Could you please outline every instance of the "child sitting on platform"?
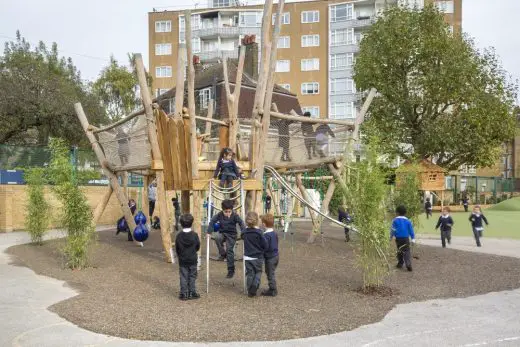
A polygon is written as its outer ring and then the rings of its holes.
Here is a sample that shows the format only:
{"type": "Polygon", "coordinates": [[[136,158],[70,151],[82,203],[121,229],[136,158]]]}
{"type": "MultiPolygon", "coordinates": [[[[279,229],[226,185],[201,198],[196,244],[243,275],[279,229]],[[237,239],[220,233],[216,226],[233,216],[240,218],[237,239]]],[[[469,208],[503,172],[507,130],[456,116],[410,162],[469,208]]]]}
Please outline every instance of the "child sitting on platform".
{"type": "Polygon", "coordinates": [[[220,178],[220,187],[231,187],[232,181],[240,178],[241,176],[240,170],[233,159],[233,151],[229,148],[224,148],[221,152],[214,174],[214,178],[220,178]]]}

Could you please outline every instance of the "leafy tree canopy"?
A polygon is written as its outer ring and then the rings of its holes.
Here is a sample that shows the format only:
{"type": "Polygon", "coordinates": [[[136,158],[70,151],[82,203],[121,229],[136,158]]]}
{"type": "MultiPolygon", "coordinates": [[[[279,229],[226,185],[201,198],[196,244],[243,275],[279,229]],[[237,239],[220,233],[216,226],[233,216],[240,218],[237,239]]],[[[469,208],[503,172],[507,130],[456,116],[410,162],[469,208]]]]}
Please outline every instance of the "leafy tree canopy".
{"type": "MultiPolygon", "coordinates": [[[[137,108],[140,104],[140,100],[137,94],[138,80],[134,71],[130,71],[124,66],[119,64],[117,60],[112,55],[109,65],[103,69],[99,77],[93,85],[93,90],[99,97],[111,121],[116,121],[137,108]]],[[[129,56],[131,64],[134,57],[129,56]]]]}
{"type": "Polygon", "coordinates": [[[482,166],[492,165],[498,157],[500,145],[515,135],[515,116],[513,111],[516,95],[516,86],[512,84],[493,50],[478,51],[471,39],[464,35],[451,33],[441,13],[430,5],[421,10],[393,7],[386,10],[378,20],[367,32],[360,46],[360,52],[355,65],[355,83],[360,90],[375,88],[378,92],[371,106],[362,130],[369,137],[374,134],[383,144],[384,154],[401,156],[407,159],[433,158],[437,164],[448,169],[455,169],[464,164],[482,166]]]}
{"type": "Polygon", "coordinates": [[[16,41],[7,42],[3,54],[0,59],[0,143],[23,144],[41,144],[46,145],[50,136],[62,137],[70,144],[86,145],[87,141],[74,111],[74,103],[81,102],[92,123],[102,122],[105,116],[98,100],[90,90],[89,86],[82,82],[79,72],[70,58],[59,57],[57,44],[53,43],[50,49],[42,42],[33,49],[18,31],[16,41]]]}

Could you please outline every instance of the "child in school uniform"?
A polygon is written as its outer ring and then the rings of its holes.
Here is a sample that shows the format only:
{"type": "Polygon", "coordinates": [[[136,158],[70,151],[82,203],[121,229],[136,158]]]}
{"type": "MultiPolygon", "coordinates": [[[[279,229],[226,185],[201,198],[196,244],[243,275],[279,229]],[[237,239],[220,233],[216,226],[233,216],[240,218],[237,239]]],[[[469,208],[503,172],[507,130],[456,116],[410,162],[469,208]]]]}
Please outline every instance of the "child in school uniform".
{"type": "Polygon", "coordinates": [[[177,236],[175,242],[175,249],[179,262],[180,290],[179,299],[184,300],[197,299],[201,296],[197,293],[195,283],[197,276],[197,263],[198,259],[197,254],[200,248],[200,241],[198,235],[191,229],[194,219],[191,214],[183,214],[180,219],[180,223],[183,230],[177,236]]]}
{"type": "Polygon", "coordinates": [[[406,216],[406,207],[401,205],[396,208],[396,212],[397,216],[393,219],[392,223],[390,240],[395,237],[397,249],[397,257],[398,261],[397,268],[403,268],[403,262],[406,266],[408,271],[412,271],[412,267],[410,247],[410,237],[411,239],[411,243],[415,243],[415,236],[412,223],[406,216]]]}
{"type": "Polygon", "coordinates": [[[345,237],[345,242],[349,242],[350,240],[350,231],[351,227],[349,226],[352,222],[352,217],[349,213],[347,208],[344,206],[340,206],[338,209],[338,220],[342,223],[347,225],[344,229],[345,237]]]}
{"type": "Polygon", "coordinates": [[[224,148],[221,152],[214,174],[214,178],[220,178],[220,187],[229,187],[232,185],[232,181],[241,178],[241,174],[239,169],[236,163],[233,159],[233,151],[229,148],[224,148]]]}
{"type": "Polygon", "coordinates": [[[237,226],[239,226],[241,231],[245,230],[245,226],[243,221],[237,213],[233,211],[234,202],[231,200],[224,200],[221,205],[222,211],[213,216],[208,226],[207,233],[211,234],[216,231],[215,240],[220,256],[220,261],[227,257],[227,265],[228,271],[227,278],[233,278],[235,271],[235,261],[234,248],[237,238],[237,226]],[[227,250],[223,246],[225,241],[227,250]]]}
{"type": "Polygon", "coordinates": [[[267,242],[258,226],[259,222],[258,214],[251,211],[247,213],[246,221],[247,228],[242,233],[242,237],[244,244],[244,258],[246,270],[246,285],[248,293],[248,297],[255,297],[261,281],[262,270],[262,266],[264,262],[264,254],[268,247],[267,242]]]}
{"type": "Polygon", "coordinates": [[[279,262],[278,240],[278,236],[274,229],[274,216],[271,214],[266,214],[261,217],[262,223],[265,229],[263,234],[268,246],[264,253],[265,263],[265,271],[267,276],[269,289],[262,291],[261,295],[266,296],[277,296],[277,286],[275,276],[275,272],[279,262]]]}
{"type": "Polygon", "coordinates": [[[469,220],[471,223],[474,236],[476,241],[477,247],[481,247],[481,243],[479,239],[483,237],[483,231],[484,229],[483,224],[484,221],[486,225],[489,225],[487,218],[484,215],[481,210],[480,206],[476,205],[473,209],[473,211],[469,218],[469,220]]]}
{"type": "Polygon", "coordinates": [[[442,247],[445,248],[446,246],[446,239],[449,245],[450,243],[451,245],[451,235],[452,227],[454,223],[453,219],[450,215],[450,210],[447,206],[443,208],[442,213],[439,219],[435,228],[437,230],[440,226],[441,235],[441,239],[442,247]]]}
{"type": "Polygon", "coordinates": [[[427,219],[432,216],[432,205],[429,198],[427,198],[425,203],[424,206],[427,219]]]}

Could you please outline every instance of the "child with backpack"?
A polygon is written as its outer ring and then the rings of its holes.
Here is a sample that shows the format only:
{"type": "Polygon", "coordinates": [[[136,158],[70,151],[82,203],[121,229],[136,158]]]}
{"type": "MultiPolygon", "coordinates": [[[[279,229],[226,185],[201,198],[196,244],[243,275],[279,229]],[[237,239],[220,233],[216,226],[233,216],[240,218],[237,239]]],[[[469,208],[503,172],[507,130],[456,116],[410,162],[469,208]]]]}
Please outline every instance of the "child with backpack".
{"type": "Polygon", "coordinates": [[[450,210],[447,206],[443,208],[443,209],[440,217],[435,228],[437,230],[440,226],[441,235],[441,239],[442,247],[445,248],[446,246],[446,239],[449,245],[450,243],[451,245],[451,235],[452,227],[454,223],[453,218],[449,215],[450,210]]]}

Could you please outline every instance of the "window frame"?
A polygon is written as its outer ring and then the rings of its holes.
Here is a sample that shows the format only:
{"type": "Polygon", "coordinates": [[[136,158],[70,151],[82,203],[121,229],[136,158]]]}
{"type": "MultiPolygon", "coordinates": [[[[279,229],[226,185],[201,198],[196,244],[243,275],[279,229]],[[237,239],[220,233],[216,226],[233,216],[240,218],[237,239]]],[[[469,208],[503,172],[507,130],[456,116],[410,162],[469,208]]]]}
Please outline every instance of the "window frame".
{"type": "Polygon", "coordinates": [[[344,3],[342,4],[337,4],[330,7],[330,22],[333,22],[331,23],[346,21],[355,19],[355,13],[354,4],[350,3],[344,3]],[[338,8],[342,7],[345,6],[345,17],[340,17],[339,20],[336,14],[338,8]],[[348,15],[349,13],[349,7],[350,9],[350,19],[348,15]]]}
{"type": "Polygon", "coordinates": [[[171,78],[172,76],[173,71],[172,70],[172,66],[168,66],[162,65],[164,66],[156,66],[155,69],[155,77],[158,78],[171,78]],[[158,75],[158,71],[164,71],[161,69],[166,69],[165,71],[169,70],[167,69],[169,68],[170,73],[168,77],[168,75],[164,75],[163,77],[162,73],[159,73],[158,75]]]}
{"type": "Polygon", "coordinates": [[[320,19],[320,11],[318,10],[310,10],[306,11],[302,11],[301,14],[301,23],[304,24],[315,23],[319,23],[320,19]],[[309,20],[309,14],[312,14],[312,20],[309,20]]]}
{"type": "Polygon", "coordinates": [[[278,87],[279,86],[290,92],[291,84],[287,83],[278,83],[278,87]]]}
{"type": "Polygon", "coordinates": [[[212,99],[212,87],[208,87],[199,90],[199,105],[200,109],[208,109],[210,100],[212,99]]]}
{"type": "Polygon", "coordinates": [[[291,36],[280,36],[278,41],[277,48],[283,49],[288,48],[290,48],[291,44],[291,36]],[[280,40],[282,40],[283,38],[285,42],[289,44],[288,45],[283,47],[280,44],[280,40]]]}
{"type": "Polygon", "coordinates": [[[302,95],[319,95],[320,93],[320,83],[318,82],[313,81],[309,82],[303,82],[301,85],[301,90],[300,90],[302,95]],[[311,88],[307,88],[306,87],[304,92],[304,86],[309,86],[307,85],[312,85],[312,87],[316,86],[316,88],[312,88],[313,92],[312,93],[308,93],[308,92],[311,88]],[[314,91],[315,89],[316,91],[315,93],[314,91]]]}
{"type": "Polygon", "coordinates": [[[301,59],[301,63],[300,65],[301,71],[319,71],[320,69],[320,59],[318,58],[303,58],[305,59],[301,59]],[[308,68],[304,69],[304,63],[309,63],[309,61],[312,65],[311,68],[308,68]],[[317,65],[316,63],[317,61],[317,65]]]}
{"type": "Polygon", "coordinates": [[[276,61],[275,72],[278,73],[290,72],[290,69],[291,61],[287,59],[281,59],[276,61]],[[279,63],[286,63],[287,65],[287,70],[280,70],[278,69],[279,65],[279,63]]]}
{"type": "Polygon", "coordinates": [[[170,43],[158,43],[156,44],[155,45],[155,55],[158,56],[172,55],[172,44],[170,43]],[[157,49],[161,47],[164,48],[165,46],[168,47],[169,45],[169,49],[166,50],[166,53],[163,52],[163,50],[159,49],[160,50],[157,49]],[[159,54],[158,52],[159,51],[159,54]]]}
{"type": "Polygon", "coordinates": [[[301,38],[301,47],[319,47],[320,45],[320,35],[318,34],[309,34],[305,35],[302,35],[301,38]],[[311,41],[311,43],[309,46],[308,41],[306,45],[305,43],[306,39],[311,41]],[[316,43],[317,41],[317,45],[316,43]]]}
{"type": "Polygon", "coordinates": [[[162,33],[171,32],[172,30],[172,21],[170,20],[162,20],[158,21],[155,21],[155,33],[162,33]],[[161,23],[162,24],[165,24],[165,26],[164,30],[157,30],[158,28],[158,24],[160,28],[161,23]]]}
{"type": "MultiPolygon", "coordinates": [[[[281,25],[289,25],[290,23],[290,12],[283,12],[282,15],[281,25]],[[287,21],[287,22],[284,21],[288,20],[287,21]]],[[[272,25],[275,25],[276,17],[276,13],[272,15],[272,25]]]]}
{"type": "Polygon", "coordinates": [[[302,106],[301,108],[303,113],[307,112],[307,111],[311,113],[311,118],[320,118],[320,106],[310,105],[312,106],[302,106]],[[316,110],[317,112],[316,111],[313,115],[312,109],[316,110]]]}

